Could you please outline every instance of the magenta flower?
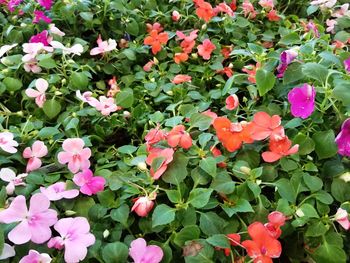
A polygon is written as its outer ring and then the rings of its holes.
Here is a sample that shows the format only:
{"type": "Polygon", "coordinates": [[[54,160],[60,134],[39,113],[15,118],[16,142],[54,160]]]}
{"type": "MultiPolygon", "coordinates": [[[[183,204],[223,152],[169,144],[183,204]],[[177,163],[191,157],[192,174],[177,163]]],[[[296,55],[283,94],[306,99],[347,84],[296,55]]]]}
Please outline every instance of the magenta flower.
{"type": "Polygon", "coordinates": [[[82,260],[86,257],[87,253],[87,248],[95,243],[95,239],[94,235],[90,233],[90,226],[86,218],[82,217],[77,217],[73,218],[65,218],[60,220],[56,223],[54,227],[56,231],[61,235],[53,238],[48,242],[48,247],[51,248],[53,247],[59,250],[65,248],[64,258],[66,263],[74,263],[78,262],[82,260]]]}
{"type": "Polygon", "coordinates": [[[34,12],[35,18],[34,16],[33,23],[36,24],[40,22],[40,20],[41,20],[48,24],[51,23],[51,19],[45,15],[46,14],[42,11],[36,10],[34,12]]]}
{"type": "Polygon", "coordinates": [[[19,262],[20,263],[50,263],[52,260],[50,256],[46,253],[43,253],[41,254],[35,250],[33,250],[31,249],[28,254],[28,255],[23,257],[19,262]]]}
{"type": "Polygon", "coordinates": [[[103,54],[110,51],[115,50],[117,46],[116,41],[112,39],[110,39],[107,41],[102,41],[101,35],[99,35],[97,41],[98,47],[91,49],[90,54],[90,55],[95,56],[93,55],[103,54]]]}
{"type": "Polygon", "coordinates": [[[41,193],[45,195],[50,201],[56,201],[64,198],[67,199],[72,199],[79,195],[79,191],[77,189],[67,190],[66,189],[66,183],[64,182],[58,182],[56,183],[51,185],[46,188],[44,187],[40,187],[40,189],[41,193]]]}
{"type": "Polygon", "coordinates": [[[339,207],[335,215],[335,220],[346,230],[348,230],[350,227],[350,222],[348,216],[348,212],[345,210],[339,207]]]}
{"type": "Polygon", "coordinates": [[[16,7],[22,3],[24,1],[22,0],[11,0],[9,1],[8,1],[7,5],[10,12],[14,12],[16,7]]]}
{"type": "Polygon", "coordinates": [[[45,79],[40,78],[36,80],[35,84],[36,90],[32,88],[28,88],[25,92],[28,97],[35,98],[35,102],[38,106],[38,107],[42,108],[46,100],[46,96],[45,93],[48,88],[49,84],[48,83],[45,79]]]}
{"type": "Polygon", "coordinates": [[[293,88],[288,94],[288,101],[290,102],[291,106],[291,112],[294,117],[299,117],[305,119],[310,116],[313,112],[315,107],[315,100],[316,92],[314,87],[307,84],[302,85],[304,86],[293,88]]]}
{"type": "Polygon", "coordinates": [[[283,77],[286,70],[289,64],[293,62],[293,60],[297,57],[298,53],[294,50],[290,49],[290,50],[283,51],[280,56],[280,60],[281,62],[277,68],[278,73],[277,77],[281,78],[282,77],[283,77]]]}
{"type": "Polygon", "coordinates": [[[134,263],[158,263],[162,260],[163,256],[163,252],[161,248],[160,247],[155,245],[149,245],[148,247],[146,242],[143,238],[139,238],[133,241],[132,241],[130,246],[129,253],[130,257],[132,257],[134,261],[134,263]]]}
{"type": "Polygon", "coordinates": [[[37,0],[38,3],[47,10],[50,10],[53,4],[53,0],[37,0]]]}
{"type": "Polygon", "coordinates": [[[80,186],[80,192],[83,192],[82,193],[90,196],[97,193],[98,192],[103,191],[106,181],[103,177],[99,176],[93,176],[93,172],[89,169],[86,169],[81,172],[74,175],[73,180],[73,181],[76,185],[80,186]]]}
{"type": "Polygon", "coordinates": [[[344,60],[345,71],[346,70],[349,74],[350,72],[350,56],[348,59],[344,60]]]}
{"type": "Polygon", "coordinates": [[[319,30],[318,29],[315,23],[311,21],[307,24],[307,29],[312,31],[314,35],[314,37],[315,37],[319,38],[320,36],[319,30]]]}
{"type": "Polygon", "coordinates": [[[45,144],[41,141],[35,141],[32,146],[33,147],[26,147],[23,152],[23,157],[27,159],[29,159],[27,164],[26,171],[27,172],[33,171],[41,167],[42,163],[40,159],[48,154],[48,150],[45,144]]]}
{"type": "Polygon", "coordinates": [[[20,174],[16,176],[15,172],[12,170],[8,168],[2,168],[0,171],[0,179],[6,182],[8,182],[8,184],[6,187],[6,191],[8,195],[12,195],[14,192],[16,186],[24,186],[26,185],[24,181],[23,180],[27,175],[26,173],[20,174]]]}
{"type": "Polygon", "coordinates": [[[0,149],[1,149],[6,152],[11,153],[16,153],[17,151],[16,146],[17,148],[18,144],[15,140],[13,140],[14,137],[12,133],[10,132],[0,132],[0,149]]]}
{"type": "Polygon", "coordinates": [[[350,156],[350,118],[347,118],[342,125],[340,133],[337,136],[335,140],[335,141],[338,146],[338,153],[341,155],[346,156],[350,156]]]}
{"type": "Polygon", "coordinates": [[[7,224],[16,222],[20,222],[17,226],[10,231],[8,235],[9,240],[15,244],[24,244],[30,240],[35,243],[41,244],[50,239],[51,235],[50,226],[54,225],[57,221],[57,213],[54,209],[49,209],[50,203],[49,199],[44,194],[39,193],[31,196],[29,210],[27,209],[26,200],[23,195],[17,196],[12,202],[8,208],[0,212],[0,222],[7,224]]]}
{"type": "Polygon", "coordinates": [[[67,139],[63,142],[62,147],[64,151],[59,153],[58,155],[58,159],[59,163],[64,164],[68,163],[68,168],[72,173],[76,173],[80,170],[84,170],[90,167],[90,163],[89,159],[91,155],[91,150],[88,148],[84,148],[84,142],[82,139],[78,138],[70,138],[72,139],[67,139]]]}
{"type": "Polygon", "coordinates": [[[29,43],[42,43],[44,46],[48,46],[50,41],[51,41],[51,36],[50,38],[47,30],[45,30],[43,31],[42,32],[32,36],[29,41],[29,43]]]}

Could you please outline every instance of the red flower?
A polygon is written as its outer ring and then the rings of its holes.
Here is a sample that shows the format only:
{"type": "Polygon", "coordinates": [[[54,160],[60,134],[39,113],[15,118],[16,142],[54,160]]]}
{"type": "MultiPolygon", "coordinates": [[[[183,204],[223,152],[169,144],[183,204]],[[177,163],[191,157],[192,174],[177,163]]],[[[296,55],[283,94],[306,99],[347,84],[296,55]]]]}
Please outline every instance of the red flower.
{"type": "Polygon", "coordinates": [[[286,135],[285,137],[279,140],[271,139],[270,138],[269,149],[271,151],[267,151],[262,153],[262,157],[265,162],[270,162],[268,163],[274,162],[282,158],[282,157],[297,153],[299,148],[299,145],[297,144],[292,147],[292,143],[288,138],[286,135]]]}
{"type": "Polygon", "coordinates": [[[239,100],[236,94],[234,94],[229,96],[228,96],[225,101],[226,103],[226,109],[231,110],[232,110],[236,109],[239,105],[239,100]]]}
{"type": "Polygon", "coordinates": [[[176,64],[181,64],[179,63],[183,62],[187,61],[189,57],[187,53],[175,53],[174,58],[174,60],[176,64]]]}
{"type": "Polygon", "coordinates": [[[192,78],[192,77],[188,75],[184,75],[180,74],[178,76],[177,74],[171,82],[174,84],[180,84],[186,82],[191,82],[192,78]]]}
{"type": "Polygon", "coordinates": [[[271,116],[265,112],[258,112],[254,115],[253,119],[253,123],[255,124],[253,129],[252,138],[255,140],[263,140],[269,137],[274,140],[278,140],[282,139],[285,135],[284,133],[284,129],[281,125],[281,120],[280,116],[276,115],[271,116]]]}
{"type": "Polygon", "coordinates": [[[233,1],[229,4],[231,9],[234,11],[236,11],[237,7],[237,5],[236,0],[231,0],[233,1]]]}
{"type": "Polygon", "coordinates": [[[226,74],[226,75],[229,79],[232,75],[233,77],[233,70],[229,67],[225,67],[221,70],[217,70],[216,72],[220,74],[226,74]]]}
{"type": "Polygon", "coordinates": [[[268,20],[271,21],[279,21],[280,19],[281,18],[277,15],[277,11],[273,9],[272,9],[267,15],[268,20]]]}
{"type": "Polygon", "coordinates": [[[161,149],[159,148],[154,148],[150,150],[150,154],[148,156],[146,160],[146,163],[151,166],[150,172],[152,177],[155,179],[159,179],[162,174],[166,171],[167,167],[167,166],[173,159],[174,150],[170,148],[161,149]]]}
{"type": "Polygon", "coordinates": [[[242,71],[247,73],[249,75],[248,77],[248,81],[250,81],[252,83],[256,83],[256,72],[260,66],[259,62],[258,64],[257,62],[256,66],[252,65],[245,66],[242,70],[242,71]]]}
{"type": "Polygon", "coordinates": [[[284,225],[286,220],[286,216],[284,216],[284,214],[278,211],[274,211],[269,214],[268,217],[269,222],[265,224],[265,227],[268,231],[270,235],[274,238],[279,238],[282,233],[280,227],[284,225]]]}
{"type": "MultiPolygon", "coordinates": [[[[222,156],[222,155],[221,151],[217,148],[215,147],[211,147],[210,150],[212,153],[214,157],[222,156]]],[[[228,165],[224,162],[221,162],[216,165],[219,167],[224,168],[228,165]]]]}
{"type": "Polygon", "coordinates": [[[191,53],[193,48],[195,45],[195,40],[198,36],[197,34],[198,30],[195,30],[191,32],[189,36],[186,36],[183,32],[179,31],[176,31],[176,35],[177,35],[179,40],[183,40],[180,45],[183,50],[184,53],[191,53]]]}
{"type": "Polygon", "coordinates": [[[226,235],[229,240],[231,245],[233,246],[237,246],[239,245],[241,240],[241,236],[238,234],[234,233],[232,234],[228,234],[226,235]]]}
{"type": "Polygon", "coordinates": [[[213,16],[214,18],[214,11],[210,3],[206,2],[203,0],[194,0],[194,2],[197,8],[196,11],[197,16],[202,19],[206,22],[210,21],[213,16]]]}
{"type": "Polygon", "coordinates": [[[225,46],[227,47],[223,47],[221,50],[221,53],[224,57],[226,59],[230,57],[230,53],[232,52],[233,48],[232,46],[225,46]]]}
{"type": "Polygon", "coordinates": [[[278,258],[282,251],[281,245],[279,241],[271,236],[267,230],[262,223],[258,222],[253,222],[248,228],[248,232],[252,240],[247,240],[242,242],[242,244],[245,248],[247,250],[247,254],[252,258],[254,263],[271,263],[273,262],[271,258],[278,258]]]}
{"type": "Polygon", "coordinates": [[[185,149],[189,149],[192,145],[192,139],[188,132],[185,131],[185,127],[182,125],[178,125],[174,127],[173,128],[168,134],[167,137],[167,141],[169,145],[169,146],[174,147],[179,146],[185,149]]]}
{"type": "Polygon", "coordinates": [[[203,45],[198,45],[197,50],[198,48],[198,53],[203,59],[208,60],[210,59],[211,54],[216,48],[216,47],[209,39],[205,39],[202,44],[203,45]]]}
{"type": "Polygon", "coordinates": [[[152,46],[152,52],[153,54],[157,54],[160,50],[161,52],[162,44],[166,44],[168,40],[168,34],[165,32],[158,34],[158,31],[153,29],[150,33],[150,35],[145,38],[144,43],[146,45],[152,46]]]}

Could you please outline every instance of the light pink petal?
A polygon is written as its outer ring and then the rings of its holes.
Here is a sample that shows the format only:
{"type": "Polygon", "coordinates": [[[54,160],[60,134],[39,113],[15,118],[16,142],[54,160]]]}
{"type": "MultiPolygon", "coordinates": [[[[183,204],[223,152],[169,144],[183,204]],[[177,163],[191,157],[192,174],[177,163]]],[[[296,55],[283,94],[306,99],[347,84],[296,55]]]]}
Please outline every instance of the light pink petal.
{"type": "Polygon", "coordinates": [[[86,218],[82,217],[75,217],[73,222],[71,223],[70,227],[72,230],[73,228],[75,232],[80,233],[88,233],[90,230],[90,226],[86,218]]]}
{"type": "Polygon", "coordinates": [[[276,161],[280,159],[281,157],[281,155],[270,151],[267,151],[262,153],[262,157],[265,162],[267,162],[271,163],[276,161]]]}
{"type": "Polygon", "coordinates": [[[32,151],[30,147],[26,147],[23,152],[22,154],[23,158],[31,158],[32,156],[32,151]]]}
{"type": "Polygon", "coordinates": [[[84,141],[82,139],[78,138],[70,138],[72,139],[67,139],[63,142],[62,147],[65,151],[69,152],[73,152],[78,153],[83,149],[84,145],[84,141]]]}
{"type": "Polygon", "coordinates": [[[82,260],[86,257],[87,253],[87,247],[82,244],[77,243],[68,241],[67,243],[66,241],[65,249],[64,258],[67,263],[74,263],[78,262],[82,260]]]}
{"type": "Polygon", "coordinates": [[[139,238],[133,241],[132,241],[130,246],[129,253],[130,257],[134,260],[135,263],[142,263],[142,258],[146,251],[146,246],[147,246],[146,242],[143,238],[139,238]]]}
{"type": "Polygon", "coordinates": [[[103,53],[103,49],[102,51],[99,47],[96,47],[92,49],[91,48],[90,55],[94,56],[95,55],[99,55],[97,54],[103,53]]]}
{"type": "Polygon", "coordinates": [[[64,219],[60,219],[54,226],[54,229],[62,236],[66,236],[70,228],[74,221],[74,218],[62,218],[64,219]]]}
{"type": "Polygon", "coordinates": [[[8,168],[2,168],[0,171],[0,179],[4,181],[9,182],[14,179],[15,179],[16,175],[14,171],[12,169],[8,168]]]}
{"type": "Polygon", "coordinates": [[[35,194],[31,197],[30,202],[29,213],[32,215],[34,215],[41,212],[47,211],[50,205],[50,201],[49,200],[45,195],[41,193],[36,193],[38,194],[35,194]]]}
{"type": "Polygon", "coordinates": [[[35,85],[37,89],[41,94],[45,93],[45,92],[48,88],[49,84],[48,83],[45,79],[40,78],[36,80],[35,85]]]}
{"type": "Polygon", "coordinates": [[[81,158],[86,160],[90,158],[91,156],[91,150],[88,148],[84,148],[80,153],[81,158]]]}
{"type": "Polygon", "coordinates": [[[10,182],[6,187],[6,192],[8,195],[12,195],[14,193],[15,187],[14,183],[12,182],[10,182]]]}
{"type": "Polygon", "coordinates": [[[58,156],[57,156],[59,163],[64,164],[69,162],[72,158],[72,154],[69,152],[62,152],[58,153],[58,156]]]}
{"type": "Polygon", "coordinates": [[[63,194],[61,194],[63,198],[67,199],[71,199],[77,197],[79,195],[79,191],[76,189],[71,189],[73,190],[68,190],[61,193],[63,194]]]}
{"type": "Polygon", "coordinates": [[[18,222],[23,220],[27,214],[27,209],[25,196],[21,195],[15,198],[12,202],[8,208],[0,212],[0,222],[8,224],[9,223],[18,222]]]}
{"type": "Polygon", "coordinates": [[[81,164],[80,160],[77,158],[75,159],[70,160],[68,164],[68,168],[72,173],[76,173],[80,170],[81,164]]]}
{"type": "Polygon", "coordinates": [[[81,186],[80,191],[82,193],[86,195],[90,196],[94,193],[93,192],[89,185],[85,184],[81,186]]]}
{"type": "Polygon", "coordinates": [[[46,156],[48,152],[47,146],[41,141],[35,141],[33,145],[32,146],[33,155],[36,157],[40,158],[46,156]]]}
{"type": "Polygon", "coordinates": [[[25,92],[28,97],[30,97],[34,98],[40,96],[41,94],[40,92],[31,88],[27,88],[25,92]]]}
{"type": "Polygon", "coordinates": [[[19,244],[18,245],[26,243],[31,239],[31,232],[28,224],[26,220],[24,221],[23,221],[12,230],[8,235],[8,239],[15,244],[19,244]]]}
{"type": "Polygon", "coordinates": [[[292,148],[288,150],[287,155],[289,155],[297,153],[299,149],[299,145],[297,144],[292,147],[292,148]]]}
{"type": "Polygon", "coordinates": [[[50,227],[46,224],[35,224],[35,226],[30,226],[31,232],[31,240],[32,242],[37,244],[41,244],[47,241],[51,238],[52,233],[50,227]]]}
{"type": "Polygon", "coordinates": [[[143,256],[143,262],[155,263],[159,263],[162,259],[163,257],[163,253],[162,249],[158,246],[154,245],[151,245],[146,247],[146,251],[143,256]]]}
{"type": "Polygon", "coordinates": [[[36,170],[41,167],[42,163],[40,159],[36,157],[33,157],[29,159],[26,167],[26,171],[27,173],[32,171],[36,170]]]}
{"type": "Polygon", "coordinates": [[[81,165],[80,168],[82,170],[89,169],[90,165],[90,161],[88,160],[83,160],[80,165],[81,165]]]}

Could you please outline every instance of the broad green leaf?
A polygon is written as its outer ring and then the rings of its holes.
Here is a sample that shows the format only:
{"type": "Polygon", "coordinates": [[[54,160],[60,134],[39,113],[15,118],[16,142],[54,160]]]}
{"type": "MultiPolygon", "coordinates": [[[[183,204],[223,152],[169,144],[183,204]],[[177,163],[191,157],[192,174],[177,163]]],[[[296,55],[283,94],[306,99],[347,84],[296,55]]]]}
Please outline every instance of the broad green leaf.
{"type": "Polygon", "coordinates": [[[193,127],[199,127],[197,128],[201,131],[207,130],[210,126],[212,121],[212,118],[203,114],[199,113],[195,113],[191,115],[190,120],[190,125],[193,127]]]}
{"type": "Polygon", "coordinates": [[[70,81],[73,87],[77,90],[83,90],[87,87],[89,83],[89,79],[85,73],[83,72],[73,72],[70,77],[70,81]]]}
{"type": "Polygon", "coordinates": [[[306,185],[311,191],[311,192],[315,192],[322,189],[323,185],[323,181],[319,178],[316,176],[312,176],[306,173],[303,175],[303,179],[306,185]]]}
{"type": "Polygon", "coordinates": [[[298,153],[300,155],[305,155],[309,154],[314,151],[315,147],[315,144],[313,140],[309,137],[303,134],[299,133],[298,135],[294,137],[293,142],[293,144],[299,144],[299,148],[298,153]]]}
{"type": "Polygon", "coordinates": [[[46,100],[43,106],[43,110],[45,114],[49,119],[53,119],[54,118],[60,113],[61,109],[61,105],[58,101],[54,99],[46,100]]]}
{"type": "Polygon", "coordinates": [[[335,137],[334,132],[333,130],[329,130],[327,131],[320,131],[313,134],[312,138],[315,143],[315,150],[319,158],[320,159],[324,159],[329,158],[337,154],[338,149],[336,144],[335,143],[335,137]]]}
{"type": "Polygon", "coordinates": [[[117,149],[118,151],[118,152],[126,154],[130,154],[134,153],[137,149],[138,148],[132,145],[125,145],[123,146],[122,146],[117,149]]]}
{"type": "Polygon", "coordinates": [[[263,96],[274,87],[275,82],[276,78],[274,74],[263,69],[258,69],[256,73],[256,82],[258,91],[260,96],[263,96]]]}
{"type": "Polygon", "coordinates": [[[170,183],[175,185],[179,185],[186,177],[188,173],[187,171],[187,167],[188,159],[185,155],[177,151],[174,155],[173,160],[168,166],[166,172],[162,175],[161,179],[167,183],[170,183]]]}
{"type": "Polygon", "coordinates": [[[301,43],[299,35],[297,33],[293,32],[293,33],[288,34],[282,37],[280,41],[279,40],[279,44],[285,45],[289,46],[287,45],[292,45],[301,43]]]}
{"type": "Polygon", "coordinates": [[[303,78],[304,76],[302,72],[302,67],[300,63],[293,63],[289,65],[283,76],[283,84],[287,85],[288,84],[295,82],[303,78]]]}
{"type": "Polygon", "coordinates": [[[198,226],[194,225],[190,225],[186,226],[177,233],[175,235],[174,242],[177,246],[182,247],[183,247],[186,241],[190,240],[194,240],[199,238],[200,234],[200,230],[198,226]]]}
{"type": "Polygon", "coordinates": [[[10,91],[15,91],[20,90],[23,86],[22,81],[19,79],[14,78],[10,77],[6,77],[6,78],[2,80],[3,84],[5,84],[7,90],[10,91]]]}
{"type": "Polygon", "coordinates": [[[222,234],[216,234],[206,239],[206,241],[210,244],[215,247],[224,248],[230,248],[230,243],[226,235],[222,234]]]}
{"type": "Polygon", "coordinates": [[[312,254],[310,254],[313,259],[318,263],[345,263],[347,258],[345,253],[343,249],[342,248],[335,245],[330,244],[326,242],[325,243],[318,247],[316,249],[312,254]]]}
{"type": "Polygon", "coordinates": [[[311,218],[319,218],[319,216],[315,208],[311,205],[307,203],[305,203],[301,205],[298,210],[302,211],[303,215],[303,216],[311,218]]]}
{"type": "Polygon", "coordinates": [[[287,200],[292,203],[295,203],[296,198],[296,194],[289,180],[285,178],[282,178],[276,182],[277,190],[281,197],[287,200]]]}
{"type": "Polygon", "coordinates": [[[192,190],[189,195],[188,202],[196,208],[201,208],[205,206],[208,202],[213,189],[197,188],[193,190],[192,190]]]}
{"type": "Polygon", "coordinates": [[[128,108],[132,107],[134,101],[134,97],[133,90],[129,88],[126,88],[124,89],[116,95],[116,104],[124,108],[128,108]]]}
{"type": "Polygon", "coordinates": [[[218,173],[216,177],[213,180],[210,187],[214,189],[216,191],[220,193],[226,194],[230,194],[234,191],[235,187],[235,183],[230,176],[225,172],[221,173],[218,173]]]}
{"type": "Polygon", "coordinates": [[[211,176],[215,178],[217,171],[217,167],[215,158],[211,157],[207,157],[203,159],[199,162],[199,167],[202,169],[211,176]]]}
{"type": "Polygon", "coordinates": [[[349,81],[341,80],[343,81],[339,81],[335,82],[335,86],[333,90],[333,95],[334,97],[342,102],[344,106],[350,106],[350,85],[349,81]]]}
{"type": "Polygon", "coordinates": [[[302,71],[305,76],[310,78],[313,79],[317,80],[322,83],[325,83],[329,71],[328,70],[326,67],[320,64],[316,63],[307,63],[302,66],[302,71]]]}
{"type": "Polygon", "coordinates": [[[130,19],[130,21],[127,25],[126,28],[126,32],[134,36],[138,36],[139,32],[139,23],[134,19],[130,19]]]}
{"type": "Polygon", "coordinates": [[[123,226],[127,226],[128,225],[127,223],[130,211],[129,208],[129,206],[125,204],[122,205],[116,209],[113,209],[111,212],[111,219],[115,221],[120,222],[123,226]]]}
{"type": "Polygon", "coordinates": [[[343,179],[335,178],[332,183],[331,188],[331,193],[334,198],[338,201],[340,202],[344,202],[350,200],[350,184],[348,181],[347,183],[342,180],[343,179]]]}
{"type": "Polygon", "coordinates": [[[164,225],[171,223],[175,218],[175,209],[163,204],[156,206],[152,215],[152,226],[153,228],[157,226],[164,225]]]}
{"type": "Polygon", "coordinates": [[[202,213],[200,216],[200,228],[203,233],[209,236],[211,235],[223,233],[223,229],[228,225],[228,222],[227,222],[216,214],[217,213],[212,212],[208,212],[206,213],[202,213]]]}
{"type": "Polygon", "coordinates": [[[103,247],[102,252],[102,257],[105,263],[123,263],[127,261],[128,256],[129,252],[128,247],[123,243],[119,242],[115,242],[113,243],[109,243],[105,246],[103,247]]]}
{"type": "Polygon", "coordinates": [[[47,69],[51,69],[56,67],[57,65],[54,59],[53,59],[49,57],[47,58],[41,59],[38,64],[42,67],[47,69]]]}

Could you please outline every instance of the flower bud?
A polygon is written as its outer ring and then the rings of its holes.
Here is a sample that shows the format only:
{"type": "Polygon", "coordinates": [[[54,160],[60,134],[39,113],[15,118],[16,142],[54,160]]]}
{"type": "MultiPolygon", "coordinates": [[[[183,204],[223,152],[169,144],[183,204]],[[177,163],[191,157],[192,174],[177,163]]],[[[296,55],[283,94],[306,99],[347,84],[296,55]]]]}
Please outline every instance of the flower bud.
{"type": "Polygon", "coordinates": [[[57,96],[62,95],[62,92],[61,92],[57,90],[56,90],[54,94],[57,96]]]}
{"type": "Polygon", "coordinates": [[[131,114],[129,111],[123,111],[123,117],[126,118],[130,118],[131,114]]]}
{"type": "Polygon", "coordinates": [[[297,209],[296,212],[295,212],[298,217],[302,217],[305,216],[305,215],[301,209],[297,209]]]}
{"type": "Polygon", "coordinates": [[[248,175],[250,174],[251,170],[249,167],[243,166],[241,168],[240,166],[240,171],[248,175]]]}
{"type": "Polygon", "coordinates": [[[193,59],[197,59],[198,58],[198,54],[196,53],[192,53],[191,56],[193,59]]]}
{"type": "Polygon", "coordinates": [[[65,215],[67,216],[71,216],[76,214],[76,212],[71,210],[67,210],[66,212],[65,210],[65,215]]]}
{"type": "Polygon", "coordinates": [[[142,197],[137,198],[134,200],[134,204],[132,208],[131,207],[131,211],[135,211],[135,213],[141,217],[146,217],[151,210],[153,209],[154,203],[152,200],[150,200],[148,196],[144,196],[142,197]]]}
{"type": "Polygon", "coordinates": [[[166,92],[169,96],[173,96],[173,92],[174,91],[170,90],[166,92]]]}
{"type": "Polygon", "coordinates": [[[103,233],[103,238],[107,238],[110,234],[109,230],[107,228],[103,233]]]}
{"type": "Polygon", "coordinates": [[[137,165],[138,169],[142,170],[140,171],[144,171],[148,170],[147,167],[147,166],[145,162],[139,162],[137,165]]]}
{"type": "Polygon", "coordinates": [[[172,13],[172,20],[175,22],[179,21],[181,17],[180,13],[178,11],[174,10],[172,13]]]}
{"type": "Polygon", "coordinates": [[[16,115],[22,117],[24,116],[23,111],[20,111],[16,112],[16,115]]]}
{"type": "Polygon", "coordinates": [[[203,24],[201,28],[202,30],[206,30],[207,28],[207,24],[203,24]]]}
{"type": "Polygon", "coordinates": [[[348,182],[350,182],[350,172],[347,172],[343,174],[338,178],[340,179],[347,183],[348,182]]]}

